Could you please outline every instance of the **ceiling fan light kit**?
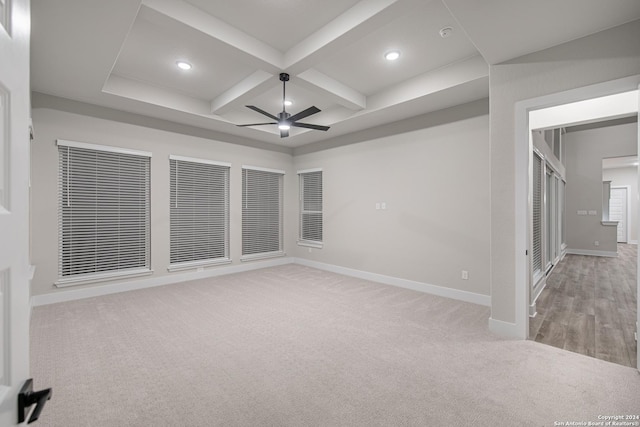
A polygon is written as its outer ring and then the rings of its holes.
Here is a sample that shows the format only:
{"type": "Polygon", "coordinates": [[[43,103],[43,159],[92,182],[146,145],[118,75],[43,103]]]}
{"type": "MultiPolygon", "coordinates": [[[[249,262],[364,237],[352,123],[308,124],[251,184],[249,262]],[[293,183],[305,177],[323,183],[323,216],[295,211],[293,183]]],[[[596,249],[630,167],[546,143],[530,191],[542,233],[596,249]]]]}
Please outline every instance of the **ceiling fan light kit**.
{"type": "Polygon", "coordinates": [[[283,95],[282,100],[283,110],[277,116],[269,113],[253,105],[246,105],[246,107],[274,120],[273,122],[246,124],[236,125],[242,127],[269,125],[277,124],[280,131],[280,137],[284,138],[289,136],[289,131],[291,127],[305,128],[315,130],[326,131],[331,127],[321,125],[301,123],[297,121],[322,111],[314,106],[308,108],[296,114],[292,115],[286,111],[286,82],[289,81],[290,76],[286,73],[280,73],[279,78],[283,83],[283,95]]]}

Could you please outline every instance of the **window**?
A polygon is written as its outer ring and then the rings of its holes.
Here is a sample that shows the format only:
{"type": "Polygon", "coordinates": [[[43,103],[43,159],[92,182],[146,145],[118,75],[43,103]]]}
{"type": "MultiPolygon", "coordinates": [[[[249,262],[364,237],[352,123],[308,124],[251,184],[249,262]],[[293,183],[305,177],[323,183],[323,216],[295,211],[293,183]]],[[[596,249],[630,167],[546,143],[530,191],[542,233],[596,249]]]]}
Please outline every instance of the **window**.
{"type": "Polygon", "coordinates": [[[245,260],[283,255],[282,210],[283,180],[284,172],[268,169],[243,166],[242,185],[242,256],[241,260],[245,260]]]}
{"type": "Polygon", "coordinates": [[[230,164],[170,155],[170,271],[230,262],[229,253],[229,176],[230,164]]]}
{"type": "Polygon", "coordinates": [[[566,247],[566,224],[565,203],[566,182],[561,179],[559,189],[559,199],[560,217],[559,224],[561,229],[560,234],[561,242],[561,246],[560,248],[562,252],[566,247]]]}
{"type": "Polygon", "coordinates": [[[150,153],[97,145],[58,140],[59,158],[59,269],[60,279],[55,285],[62,286],[81,281],[90,281],[117,276],[150,273],[150,153]]]}
{"type": "Polygon", "coordinates": [[[533,266],[534,284],[536,281],[536,277],[540,276],[542,272],[542,207],[543,201],[542,197],[543,181],[543,159],[534,151],[533,156],[532,193],[532,256],[533,266]]]}
{"type": "Polygon", "coordinates": [[[299,238],[298,243],[303,246],[322,247],[323,234],[322,191],[322,169],[298,171],[299,179],[299,198],[300,202],[299,231],[299,238]]]}

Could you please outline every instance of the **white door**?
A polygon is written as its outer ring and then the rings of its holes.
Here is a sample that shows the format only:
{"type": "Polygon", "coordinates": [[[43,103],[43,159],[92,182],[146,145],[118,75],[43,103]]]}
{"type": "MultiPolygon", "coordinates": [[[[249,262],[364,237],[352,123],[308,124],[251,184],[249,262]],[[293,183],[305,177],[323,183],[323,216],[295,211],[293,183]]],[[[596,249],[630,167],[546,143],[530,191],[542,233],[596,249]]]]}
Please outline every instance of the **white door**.
{"type": "Polygon", "coordinates": [[[0,426],[12,426],[18,424],[17,396],[21,387],[29,377],[29,299],[30,295],[29,252],[29,128],[30,106],[29,79],[30,0],[0,0],[0,426]]]}
{"type": "Polygon", "coordinates": [[[627,188],[623,187],[612,187],[610,192],[609,207],[609,219],[612,221],[618,221],[617,232],[617,243],[628,243],[627,232],[627,188]]]}
{"type": "MultiPolygon", "coordinates": [[[[640,339],[640,298],[636,298],[637,302],[636,313],[637,311],[636,332],[636,340],[637,368],[640,372],[640,348],[638,345],[638,339],[640,339]]],[[[635,295],[640,295],[640,251],[638,252],[637,267],[637,294],[635,295]]],[[[640,124],[637,125],[638,139],[638,146],[640,149],[640,124]]],[[[638,85],[638,106],[640,110],[640,86],[640,85],[638,85]]],[[[640,239],[640,226],[638,228],[636,239],[640,239]]],[[[640,121],[640,111],[638,113],[638,124],[640,121]]],[[[638,175],[638,181],[640,185],[640,172],[638,175]]],[[[638,218],[640,218],[640,205],[638,208],[639,214],[638,218]]],[[[638,197],[637,193],[634,197],[638,197]]]]}

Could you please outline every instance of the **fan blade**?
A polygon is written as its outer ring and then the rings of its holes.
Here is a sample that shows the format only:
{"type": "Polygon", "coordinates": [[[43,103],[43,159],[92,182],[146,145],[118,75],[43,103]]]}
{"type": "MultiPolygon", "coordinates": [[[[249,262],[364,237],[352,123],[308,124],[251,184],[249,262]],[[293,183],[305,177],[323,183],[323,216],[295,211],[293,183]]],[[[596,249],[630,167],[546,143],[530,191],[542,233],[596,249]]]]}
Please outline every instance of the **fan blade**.
{"type": "Polygon", "coordinates": [[[321,110],[314,106],[312,106],[296,114],[289,117],[288,120],[292,122],[296,121],[317,113],[321,111],[321,110]]]}
{"type": "Polygon", "coordinates": [[[235,126],[242,127],[257,126],[264,125],[268,125],[277,124],[277,122],[269,122],[265,123],[261,123],[245,124],[241,124],[235,126]]]}
{"type": "Polygon", "coordinates": [[[281,138],[284,138],[289,136],[289,130],[280,130],[280,134],[281,138]]]}
{"type": "Polygon", "coordinates": [[[264,115],[274,120],[278,121],[280,119],[279,118],[257,107],[252,105],[246,105],[246,107],[264,115]]]}
{"type": "Polygon", "coordinates": [[[328,126],[326,126],[311,124],[294,122],[290,124],[292,125],[290,126],[305,128],[311,129],[315,130],[326,131],[331,128],[328,126]]]}

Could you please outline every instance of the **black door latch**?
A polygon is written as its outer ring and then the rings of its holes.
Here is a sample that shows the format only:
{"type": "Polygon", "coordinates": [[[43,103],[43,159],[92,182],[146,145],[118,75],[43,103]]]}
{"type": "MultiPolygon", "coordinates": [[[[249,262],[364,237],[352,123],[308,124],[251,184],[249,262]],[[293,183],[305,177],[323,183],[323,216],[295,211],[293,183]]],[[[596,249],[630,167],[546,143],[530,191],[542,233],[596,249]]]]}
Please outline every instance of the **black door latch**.
{"type": "Polygon", "coordinates": [[[36,405],[28,421],[29,424],[37,420],[39,417],[43,409],[45,404],[52,396],[52,389],[50,388],[34,392],[33,389],[33,379],[28,379],[22,387],[18,396],[18,424],[24,422],[30,407],[34,404],[36,405]]]}

